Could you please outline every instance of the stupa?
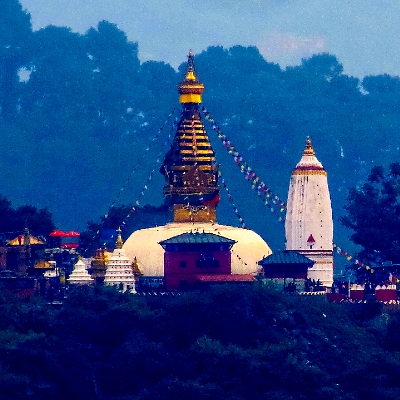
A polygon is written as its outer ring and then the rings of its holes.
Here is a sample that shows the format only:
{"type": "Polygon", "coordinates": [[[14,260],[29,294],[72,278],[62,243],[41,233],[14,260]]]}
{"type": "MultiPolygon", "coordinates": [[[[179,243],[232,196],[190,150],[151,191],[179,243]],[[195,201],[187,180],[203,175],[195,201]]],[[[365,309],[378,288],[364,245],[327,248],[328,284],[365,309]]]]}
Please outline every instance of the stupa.
{"type": "Polygon", "coordinates": [[[114,285],[120,287],[123,292],[128,291],[135,294],[135,281],[134,272],[132,268],[132,263],[128,257],[127,257],[123,248],[123,243],[121,235],[121,231],[119,228],[117,231],[118,234],[117,237],[116,247],[109,259],[104,281],[104,285],[114,285]]]}
{"type": "Polygon", "coordinates": [[[308,270],[308,279],[319,281],[325,286],[330,287],[333,282],[333,226],[332,211],[326,171],[316,157],[310,138],[306,142],[306,146],[301,159],[293,171],[291,176],[288,195],[287,212],[285,224],[286,242],[286,249],[297,251],[315,262],[313,268],[308,270]]]}
{"type": "Polygon", "coordinates": [[[92,284],[94,283],[94,279],[92,278],[87,270],[85,265],[81,258],[79,258],[79,259],[75,265],[73,270],[67,281],[68,281],[69,284],[78,284],[85,285],[92,284]]]}
{"type": "Polygon", "coordinates": [[[200,107],[204,85],[199,81],[195,70],[193,53],[189,52],[186,73],[184,79],[179,85],[180,102],[182,106],[181,115],[171,147],[166,156],[160,171],[165,177],[164,193],[166,201],[170,206],[173,214],[173,222],[160,226],[136,231],[128,238],[123,247],[128,257],[132,260],[136,257],[143,277],[164,277],[164,251],[159,242],[181,234],[190,232],[213,233],[235,241],[232,250],[232,274],[256,274],[259,270],[258,261],[272,253],[266,242],[256,233],[250,230],[231,226],[221,225],[216,222],[216,211],[220,196],[220,188],[218,184],[218,166],[215,161],[215,155],[201,118],[200,107]]]}

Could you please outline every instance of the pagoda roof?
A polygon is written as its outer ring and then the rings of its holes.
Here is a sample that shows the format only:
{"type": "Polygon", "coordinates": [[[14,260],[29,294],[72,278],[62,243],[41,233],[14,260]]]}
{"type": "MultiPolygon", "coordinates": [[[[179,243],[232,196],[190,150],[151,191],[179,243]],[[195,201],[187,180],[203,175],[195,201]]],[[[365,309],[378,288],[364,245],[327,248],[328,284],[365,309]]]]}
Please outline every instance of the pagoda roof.
{"type": "Polygon", "coordinates": [[[284,250],[282,251],[278,251],[262,259],[258,264],[261,265],[269,265],[267,266],[287,264],[307,265],[311,268],[314,264],[314,261],[297,252],[293,250],[284,250]]]}
{"type": "MultiPolygon", "coordinates": [[[[6,245],[14,246],[25,245],[25,235],[20,235],[6,243],[8,244],[6,245]]],[[[43,245],[44,243],[43,241],[34,236],[29,234],[28,236],[29,238],[29,244],[32,245],[43,245]]]]}
{"type": "Polygon", "coordinates": [[[187,232],[189,233],[184,233],[159,242],[160,245],[173,244],[204,244],[208,243],[213,244],[218,244],[225,243],[233,245],[237,241],[226,238],[222,236],[211,233],[199,232],[187,232]]]}

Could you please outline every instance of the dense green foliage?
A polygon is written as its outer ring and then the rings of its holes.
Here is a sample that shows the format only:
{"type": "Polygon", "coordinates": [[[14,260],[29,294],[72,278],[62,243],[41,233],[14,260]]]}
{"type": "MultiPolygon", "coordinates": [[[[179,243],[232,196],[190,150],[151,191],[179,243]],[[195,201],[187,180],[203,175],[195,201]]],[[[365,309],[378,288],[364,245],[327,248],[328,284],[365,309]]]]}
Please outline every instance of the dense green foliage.
{"type": "Polygon", "coordinates": [[[351,239],[356,243],[364,247],[361,256],[365,260],[382,262],[389,261],[400,264],[400,236],[398,228],[400,221],[400,205],[399,201],[400,191],[400,163],[391,163],[387,176],[382,166],[376,167],[372,169],[367,181],[361,187],[351,189],[346,206],[347,215],[341,219],[343,224],[354,231],[351,239]]]}
{"type": "Polygon", "coordinates": [[[0,243],[3,244],[7,239],[11,239],[22,233],[25,227],[28,227],[29,231],[34,235],[46,237],[54,230],[55,226],[53,222],[52,215],[47,209],[38,209],[33,206],[27,205],[14,208],[9,200],[0,195],[0,243]]]}
{"type": "MultiPolygon", "coordinates": [[[[33,32],[30,23],[30,16],[23,10],[18,0],[3,1],[0,19],[0,126],[2,137],[0,160],[2,193],[18,205],[31,204],[52,210],[58,227],[64,230],[83,230],[87,221],[105,214],[110,205],[117,199],[117,204],[134,204],[153,168],[159,169],[156,159],[159,152],[166,152],[165,141],[178,111],[168,119],[171,110],[179,110],[177,84],[182,78],[183,64],[178,72],[165,63],[150,61],[141,64],[138,57],[138,44],[130,42],[124,33],[114,24],[104,20],[84,34],[73,33],[69,28],[52,26],[33,32]]],[[[306,136],[311,136],[318,157],[328,171],[335,221],[342,214],[348,189],[363,181],[372,165],[387,165],[397,160],[399,132],[400,79],[392,76],[368,76],[361,80],[344,74],[342,65],[333,55],[320,54],[304,60],[301,65],[284,69],[264,59],[255,47],[235,46],[229,49],[211,47],[194,58],[200,79],[205,83],[204,104],[224,132],[257,173],[278,196],[285,200],[291,171],[301,156],[306,136]]],[[[284,248],[282,225],[257,198],[206,122],[221,169],[246,225],[262,234],[274,250],[284,248]]],[[[162,177],[156,173],[140,204],[162,204],[162,177]]],[[[224,195],[218,216],[221,223],[238,223],[224,195]]],[[[344,228],[335,224],[335,242],[346,243],[344,228]]]]}
{"type": "MultiPolygon", "coordinates": [[[[374,266],[386,263],[400,264],[400,236],[398,227],[400,222],[400,163],[391,163],[386,175],[384,167],[380,166],[373,167],[366,182],[360,186],[351,189],[345,207],[347,214],[341,218],[341,223],[353,231],[350,240],[363,247],[359,254],[359,258],[370,265],[374,266]]],[[[363,268],[358,271],[359,279],[364,280],[371,277],[369,271],[363,268]]],[[[376,270],[375,279],[378,284],[383,278],[376,270]]],[[[382,271],[384,277],[390,270],[390,266],[388,271],[382,271]]]]}
{"type": "Polygon", "coordinates": [[[331,304],[318,297],[286,296],[269,288],[231,288],[184,294],[176,297],[123,295],[113,290],[81,288],[70,290],[67,300],[59,310],[40,303],[21,303],[3,299],[0,303],[0,374],[2,399],[121,399],[254,399],[258,398],[279,399],[398,399],[400,395],[399,373],[400,355],[397,334],[400,319],[397,313],[383,312],[378,304],[340,305],[331,304]]]}

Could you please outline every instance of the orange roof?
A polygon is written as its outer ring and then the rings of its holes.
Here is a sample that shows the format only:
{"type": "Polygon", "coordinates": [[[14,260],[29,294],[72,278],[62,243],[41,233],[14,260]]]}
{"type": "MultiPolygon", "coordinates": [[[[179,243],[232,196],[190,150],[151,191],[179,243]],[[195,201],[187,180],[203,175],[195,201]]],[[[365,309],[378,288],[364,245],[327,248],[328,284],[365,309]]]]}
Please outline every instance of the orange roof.
{"type": "Polygon", "coordinates": [[[35,263],[34,268],[43,269],[47,269],[54,268],[54,265],[45,260],[39,260],[39,261],[35,263]]]}
{"type": "MultiPolygon", "coordinates": [[[[25,237],[24,235],[20,235],[10,241],[6,244],[12,246],[25,245],[25,237]]],[[[40,245],[45,243],[39,239],[38,238],[31,235],[29,235],[29,244],[32,245],[40,245]]]]}

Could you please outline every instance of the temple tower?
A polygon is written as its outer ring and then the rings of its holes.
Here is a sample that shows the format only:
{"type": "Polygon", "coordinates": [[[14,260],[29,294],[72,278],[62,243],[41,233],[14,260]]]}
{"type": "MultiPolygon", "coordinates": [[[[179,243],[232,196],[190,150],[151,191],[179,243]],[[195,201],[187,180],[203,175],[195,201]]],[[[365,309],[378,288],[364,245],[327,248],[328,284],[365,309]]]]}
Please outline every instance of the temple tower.
{"type": "Polygon", "coordinates": [[[135,293],[135,280],[134,273],[132,269],[132,264],[129,258],[127,257],[123,248],[123,243],[121,235],[121,231],[119,228],[117,231],[117,236],[116,247],[109,260],[107,268],[105,275],[104,284],[107,285],[114,285],[119,287],[123,292],[128,291],[131,293],[135,293]]]}
{"type": "Polygon", "coordinates": [[[182,105],[181,116],[172,145],[166,156],[160,171],[165,176],[166,182],[164,189],[167,203],[173,207],[173,222],[214,222],[216,218],[216,207],[219,201],[218,168],[215,162],[215,154],[212,148],[200,115],[199,105],[202,101],[201,95],[204,91],[204,85],[198,81],[194,66],[193,54],[189,51],[186,73],[184,79],[179,85],[180,101],[182,105]]]}
{"type": "Polygon", "coordinates": [[[73,270],[67,281],[68,281],[69,284],[74,284],[87,285],[94,284],[94,280],[90,275],[86,268],[84,263],[80,257],[79,259],[75,265],[73,270]]]}
{"type": "Polygon", "coordinates": [[[316,262],[308,271],[308,278],[321,281],[324,286],[331,286],[333,281],[333,224],[331,203],[327,179],[327,173],[315,155],[311,141],[308,137],[306,146],[301,159],[293,171],[291,176],[288,195],[287,212],[285,224],[286,250],[295,250],[316,262]]]}

